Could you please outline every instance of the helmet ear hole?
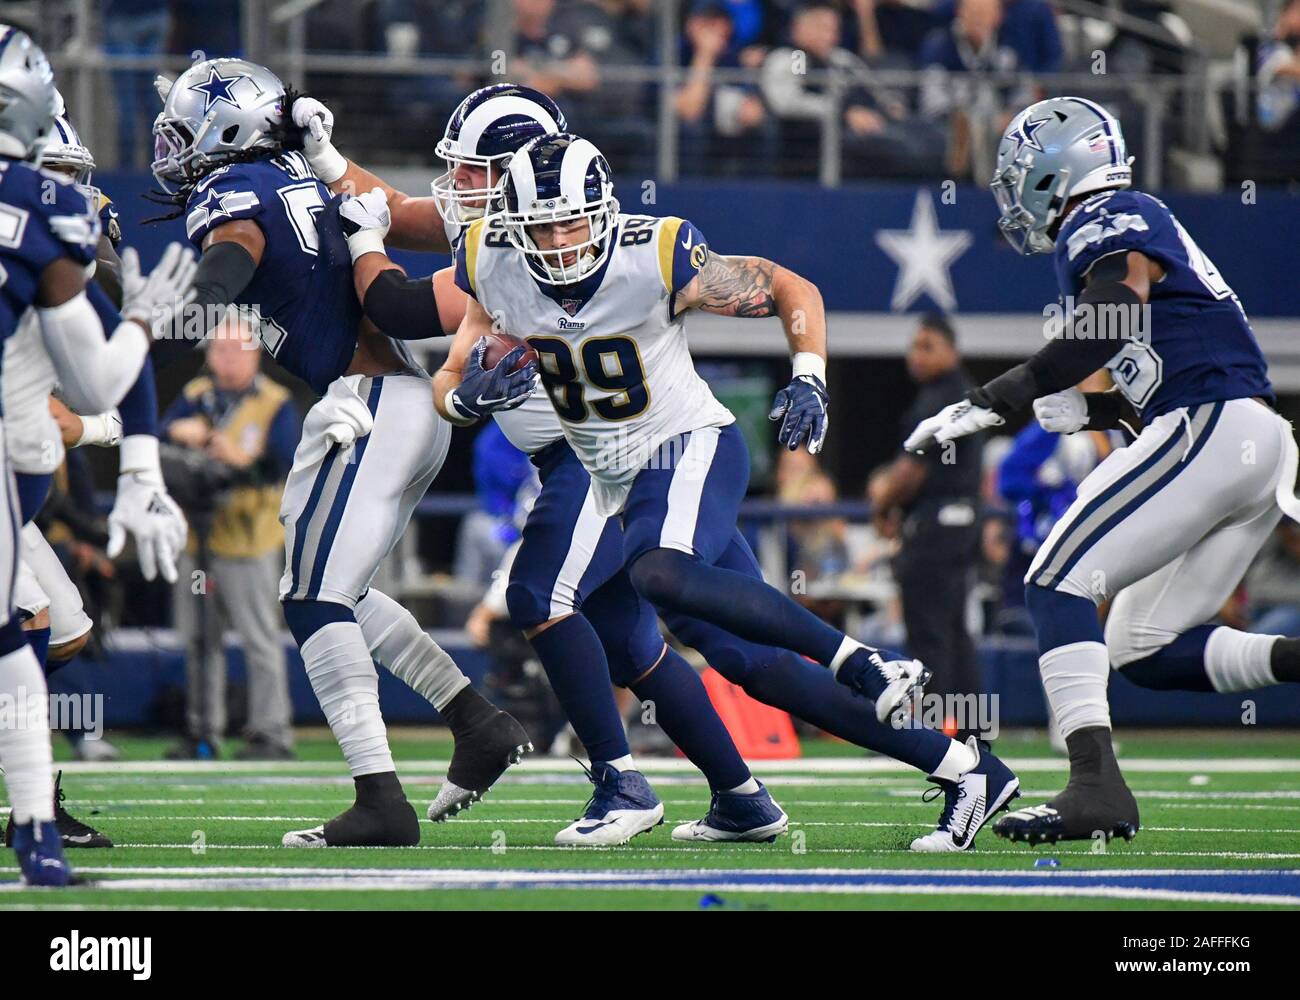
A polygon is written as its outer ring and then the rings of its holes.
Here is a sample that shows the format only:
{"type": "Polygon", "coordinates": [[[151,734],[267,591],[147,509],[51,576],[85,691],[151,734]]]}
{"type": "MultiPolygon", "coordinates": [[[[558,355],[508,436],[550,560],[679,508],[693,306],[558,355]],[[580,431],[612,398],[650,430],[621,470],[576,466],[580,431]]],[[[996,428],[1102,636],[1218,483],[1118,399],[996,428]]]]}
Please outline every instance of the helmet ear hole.
{"type": "Polygon", "coordinates": [[[1047,174],[1039,180],[1035,186],[1034,190],[1040,192],[1048,191],[1051,187],[1055,179],[1056,174],[1047,174]]]}
{"type": "Polygon", "coordinates": [[[232,124],[223,131],[221,137],[223,143],[229,144],[233,144],[239,132],[239,124],[232,124]]]}

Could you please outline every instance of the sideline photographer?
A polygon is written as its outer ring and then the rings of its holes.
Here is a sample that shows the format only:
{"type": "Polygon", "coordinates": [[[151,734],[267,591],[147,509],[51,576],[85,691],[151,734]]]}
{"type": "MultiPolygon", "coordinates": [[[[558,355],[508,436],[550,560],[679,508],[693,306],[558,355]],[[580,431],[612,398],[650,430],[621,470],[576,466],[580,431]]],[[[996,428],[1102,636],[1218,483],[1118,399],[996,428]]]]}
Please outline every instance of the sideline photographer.
{"type": "Polygon", "coordinates": [[[288,389],[260,374],[261,350],[243,322],[231,318],[218,329],[206,349],[207,374],[190,381],[163,417],[163,466],[168,485],[190,520],[191,533],[175,592],[175,625],[187,643],[186,735],[167,755],[172,760],[218,757],[226,726],[226,672],[222,636],[225,626],[235,630],[244,652],[248,678],[247,744],[235,755],[240,759],[288,759],[294,757],[290,707],[277,587],[283,568],[283,533],[278,517],[281,496],[302,424],[288,389]]]}

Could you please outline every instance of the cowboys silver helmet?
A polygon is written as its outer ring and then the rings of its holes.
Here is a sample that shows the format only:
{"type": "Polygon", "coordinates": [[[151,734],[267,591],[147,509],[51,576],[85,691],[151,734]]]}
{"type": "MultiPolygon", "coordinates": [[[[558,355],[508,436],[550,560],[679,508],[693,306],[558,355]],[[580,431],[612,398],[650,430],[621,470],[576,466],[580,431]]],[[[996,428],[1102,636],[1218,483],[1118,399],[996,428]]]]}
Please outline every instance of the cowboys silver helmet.
{"type": "Polygon", "coordinates": [[[453,112],[434,153],[447,163],[447,171],[432,182],[432,192],[444,223],[462,227],[484,214],[488,200],[498,187],[508,160],[527,141],[541,135],[567,131],[567,123],[562,112],[552,99],[534,88],[508,83],[483,87],[469,94],[453,112]],[[484,179],[476,184],[470,180],[465,167],[484,170],[484,179]]]}
{"type": "Polygon", "coordinates": [[[96,165],[90,150],[85,146],[75,128],[67,116],[62,96],[56,92],[57,112],[45,142],[39,153],[39,162],[42,167],[59,169],[70,174],[78,185],[88,186],[96,165]]]}
{"type": "Polygon", "coordinates": [[[155,177],[165,189],[190,185],[222,163],[250,150],[279,148],[271,128],[281,122],[284,85],[269,69],[243,59],[221,58],[197,62],[173,81],[160,77],[155,83],[165,103],[154,124],[155,158],[151,167],[155,177]]]}
{"type": "Polygon", "coordinates": [[[997,164],[991,186],[1000,211],[999,226],[1006,238],[1022,254],[1052,252],[1055,240],[1048,233],[1071,198],[1105,189],[1129,187],[1132,179],[1131,162],[1118,120],[1101,106],[1078,97],[1059,97],[1037,102],[1018,114],[1009,124],[1000,143],[997,164]]]}
{"type": "Polygon", "coordinates": [[[0,25],[0,155],[26,160],[35,157],[49,130],[56,112],[56,92],[51,68],[43,51],[23,32],[8,25],[0,25]]]}
{"type": "Polygon", "coordinates": [[[558,133],[532,139],[510,159],[503,184],[498,213],[510,243],[523,253],[536,279],[554,285],[571,285],[598,268],[608,256],[620,206],[613,192],[612,173],[604,156],[592,142],[571,133],[558,133]],[[586,219],[589,227],[585,237],[558,249],[541,248],[536,241],[534,227],[579,222],[586,219]]]}

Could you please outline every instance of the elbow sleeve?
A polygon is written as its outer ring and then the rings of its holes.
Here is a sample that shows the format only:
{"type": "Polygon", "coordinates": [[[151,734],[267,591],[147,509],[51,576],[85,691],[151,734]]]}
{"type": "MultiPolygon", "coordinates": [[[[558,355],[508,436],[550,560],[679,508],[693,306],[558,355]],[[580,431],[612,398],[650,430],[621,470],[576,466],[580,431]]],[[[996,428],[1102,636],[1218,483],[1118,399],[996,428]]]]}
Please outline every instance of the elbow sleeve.
{"type": "Polygon", "coordinates": [[[148,352],[149,338],[136,323],[122,322],[108,339],[93,307],[83,292],[61,305],[37,310],[44,344],[53,362],[68,403],[75,410],[94,414],[115,407],[135,382],[148,352]]]}
{"type": "Polygon", "coordinates": [[[257,263],[244,247],[231,241],[213,243],[203,254],[196,269],[193,286],[196,293],[192,306],[177,315],[170,337],[156,340],[152,347],[155,366],[160,369],[189,354],[190,349],[203,343],[207,333],[207,328],[197,329],[188,317],[215,317],[221,315],[222,308],[231,304],[248,285],[257,270],[257,263]]]}
{"type": "Polygon", "coordinates": [[[431,276],[408,278],[398,269],[388,268],[375,277],[367,289],[363,305],[367,317],[386,335],[395,339],[416,340],[445,335],[440,318],[431,276]]]}

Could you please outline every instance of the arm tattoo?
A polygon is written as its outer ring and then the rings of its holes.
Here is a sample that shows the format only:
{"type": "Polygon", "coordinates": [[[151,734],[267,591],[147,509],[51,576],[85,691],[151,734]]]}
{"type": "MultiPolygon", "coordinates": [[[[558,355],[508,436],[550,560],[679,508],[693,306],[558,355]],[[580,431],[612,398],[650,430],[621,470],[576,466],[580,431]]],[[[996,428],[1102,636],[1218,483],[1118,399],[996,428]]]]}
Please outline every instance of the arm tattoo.
{"type": "Polygon", "coordinates": [[[759,257],[724,256],[711,253],[699,273],[699,301],[697,307],[708,312],[744,318],[775,316],[777,309],[773,289],[776,266],[772,261],[759,257]]]}

